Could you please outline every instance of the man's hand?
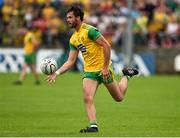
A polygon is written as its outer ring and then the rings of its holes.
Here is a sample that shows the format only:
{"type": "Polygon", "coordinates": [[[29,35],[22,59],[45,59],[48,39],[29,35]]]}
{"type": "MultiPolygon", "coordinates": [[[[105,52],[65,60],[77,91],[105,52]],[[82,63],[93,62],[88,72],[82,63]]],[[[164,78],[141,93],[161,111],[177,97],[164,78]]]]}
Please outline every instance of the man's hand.
{"type": "Polygon", "coordinates": [[[102,78],[103,76],[103,81],[106,83],[108,83],[108,79],[112,76],[111,75],[108,69],[107,68],[103,68],[101,72],[102,78]]]}
{"type": "Polygon", "coordinates": [[[58,74],[54,73],[52,74],[47,76],[46,81],[49,83],[54,83],[56,79],[57,75],[58,74]]]}

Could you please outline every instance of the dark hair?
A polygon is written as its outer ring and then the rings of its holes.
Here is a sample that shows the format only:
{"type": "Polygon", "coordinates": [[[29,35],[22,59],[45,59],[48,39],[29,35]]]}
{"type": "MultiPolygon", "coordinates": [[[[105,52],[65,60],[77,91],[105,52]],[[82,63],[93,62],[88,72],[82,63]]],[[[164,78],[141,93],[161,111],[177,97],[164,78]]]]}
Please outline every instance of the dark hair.
{"type": "Polygon", "coordinates": [[[74,13],[75,17],[78,17],[79,16],[81,21],[83,21],[84,15],[84,13],[82,9],[78,6],[72,6],[72,7],[68,9],[67,13],[72,12],[74,13]]]}

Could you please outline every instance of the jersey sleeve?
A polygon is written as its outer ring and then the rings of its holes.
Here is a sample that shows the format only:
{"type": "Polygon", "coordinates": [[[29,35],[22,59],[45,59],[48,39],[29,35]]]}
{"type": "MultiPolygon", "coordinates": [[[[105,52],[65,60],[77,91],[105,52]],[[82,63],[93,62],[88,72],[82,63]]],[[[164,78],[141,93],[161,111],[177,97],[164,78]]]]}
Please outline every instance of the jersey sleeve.
{"type": "Polygon", "coordinates": [[[90,39],[95,41],[95,40],[101,36],[101,34],[98,30],[97,28],[92,28],[94,27],[90,28],[88,32],[88,36],[90,39]]]}
{"type": "Polygon", "coordinates": [[[70,50],[77,50],[77,49],[73,44],[69,43],[70,50]]]}

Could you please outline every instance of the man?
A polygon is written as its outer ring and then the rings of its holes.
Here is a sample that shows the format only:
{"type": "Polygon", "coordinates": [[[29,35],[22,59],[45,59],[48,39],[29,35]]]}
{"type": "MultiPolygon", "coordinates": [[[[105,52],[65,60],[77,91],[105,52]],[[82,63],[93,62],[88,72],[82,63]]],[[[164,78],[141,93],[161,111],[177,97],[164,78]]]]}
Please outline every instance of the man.
{"type": "Polygon", "coordinates": [[[16,85],[20,85],[22,84],[24,80],[26,75],[26,71],[28,67],[29,66],[35,78],[35,84],[38,85],[40,84],[39,78],[38,74],[36,70],[36,53],[40,43],[40,40],[39,35],[35,26],[32,25],[27,27],[27,31],[24,38],[24,53],[25,51],[24,59],[24,63],[22,67],[22,69],[19,80],[15,81],[14,84],[16,85]]]}
{"type": "Polygon", "coordinates": [[[114,79],[114,74],[111,63],[110,56],[110,50],[111,46],[96,28],[85,23],[83,23],[83,19],[84,13],[80,8],[73,6],[67,12],[67,23],[70,28],[74,28],[76,30],[73,34],[70,39],[70,51],[68,59],[54,74],[47,76],[47,81],[51,83],[51,82],[55,82],[57,75],[61,75],[71,68],[74,64],[78,56],[78,52],[81,51],[84,59],[84,66],[83,87],[84,101],[89,121],[90,122],[89,127],[80,130],[80,132],[98,132],[98,128],[96,118],[96,111],[95,106],[93,102],[94,97],[99,84],[104,83],[104,84],[115,101],[119,102],[123,100],[127,87],[129,78],[139,73],[136,69],[124,69],[123,72],[124,75],[118,84],[114,79]]]}

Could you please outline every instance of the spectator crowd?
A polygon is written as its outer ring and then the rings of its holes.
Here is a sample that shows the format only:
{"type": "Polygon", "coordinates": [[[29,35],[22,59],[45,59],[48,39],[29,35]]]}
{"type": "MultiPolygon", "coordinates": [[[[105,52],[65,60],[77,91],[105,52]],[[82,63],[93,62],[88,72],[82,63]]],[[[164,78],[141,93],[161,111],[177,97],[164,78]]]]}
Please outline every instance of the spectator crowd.
{"type": "Polygon", "coordinates": [[[169,48],[180,47],[180,0],[132,0],[133,2],[131,11],[128,10],[128,5],[127,0],[0,0],[0,47],[6,48],[7,47],[23,47],[23,43],[24,33],[27,27],[34,25],[38,30],[41,38],[43,48],[68,48],[68,41],[72,32],[72,31],[68,29],[65,19],[66,19],[66,10],[73,4],[77,4],[82,7],[85,11],[85,22],[93,25],[97,27],[108,40],[112,45],[113,48],[121,48],[124,39],[125,29],[127,25],[128,18],[132,16],[133,22],[132,30],[134,41],[134,47],[143,47],[151,49],[160,48],[169,48]]]}

